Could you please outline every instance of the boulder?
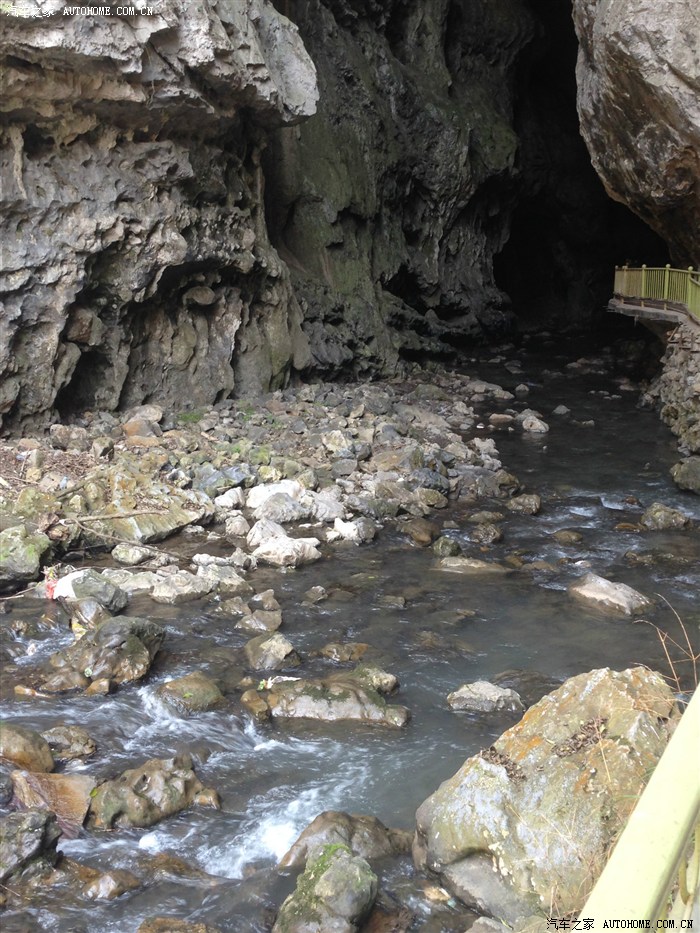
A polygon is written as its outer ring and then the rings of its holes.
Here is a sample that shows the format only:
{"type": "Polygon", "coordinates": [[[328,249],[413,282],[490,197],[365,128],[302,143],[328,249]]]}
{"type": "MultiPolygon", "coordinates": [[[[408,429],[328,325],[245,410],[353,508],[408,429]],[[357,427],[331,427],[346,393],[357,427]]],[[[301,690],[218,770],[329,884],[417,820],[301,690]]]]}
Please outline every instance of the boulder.
{"type": "Polygon", "coordinates": [[[61,834],[55,815],[45,810],[29,810],[0,817],[0,883],[15,880],[22,874],[36,874],[54,865],[57,859],[56,846],[61,834]]]}
{"type": "Polygon", "coordinates": [[[91,794],[95,786],[95,780],[88,775],[74,774],[42,774],[24,770],[12,772],[12,778],[15,797],[24,807],[46,809],[55,813],[61,825],[70,824],[74,830],[82,826],[90,804],[91,794]]]}
{"type": "Polygon", "coordinates": [[[245,646],[244,650],[248,666],[256,671],[275,670],[296,666],[301,663],[299,656],[290,641],[282,635],[277,633],[272,635],[262,635],[252,639],[245,646]]]}
{"type": "Polygon", "coordinates": [[[195,575],[181,569],[174,574],[162,575],[151,592],[151,597],[155,602],[173,605],[177,605],[203,598],[213,590],[215,585],[214,580],[207,576],[195,575]]]}
{"type": "Polygon", "coordinates": [[[641,517],[640,522],[647,530],[663,530],[684,528],[688,525],[690,520],[688,515],[677,509],[669,507],[659,502],[655,502],[645,510],[641,517]]]}
{"type": "Polygon", "coordinates": [[[347,846],[353,855],[368,859],[387,857],[410,853],[411,847],[411,833],[401,830],[389,829],[374,816],[352,814],[336,811],[323,811],[303,831],[278,864],[278,868],[304,868],[309,860],[314,861],[325,846],[341,844],[347,846]]]}
{"type": "Polygon", "coordinates": [[[100,784],[92,794],[88,818],[89,827],[95,829],[108,829],[138,827],[147,827],[196,803],[218,806],[218,796],[215,792],[205,788],[193,770],[192,760],[189,755],[181,755],[170,760],[152,759],[137,768],[124,771],[119,777],[100,784]]]}
{"type": "Polygon", "coordinates": [[[693,492],[700,495],[700,456],[691,456],[674,465],[671,470],[671,474],[674,481],[679,488],[693,492]]]}
{"type": "Polygon", "coordinates": [[[17,525],[0,531],[0,591],[13,588],[25,582],[37,579],[39,575],[42,559],[51,546],[49,538],[41,532],[29,532],[24,525],[17,525]]]}
{"type": "Polygon", "coordinates": [[[107,621],[72,645],[51,656],[50,663],[57,673],[45,675],[41,688],[49,693],[89,688],[91,684],[103,681],[116,685],[141,679],[148,671],[153,660],[163,641],[166,632],[160,625],[141,618],[119,617],[107,621]]]}
{"type": "Polygon", "coordinates": [[[282,524],[307,520],[311,515],[311,508],[284,492],[277,492],[264,500],[254,511],[255,520],[268,520],[282,524]]]}
{"type": "Polygon", "coordinates": [[[371,519],[365,516],[351,521],[345,522],[340,518],[336,518],[332,529],[339,534],[342,538],[358,545],[372,541],[375,537],[377,533],[377,526],[371,519]]]}
{"type": "Polygon", "coordinates": [[[253,593],[253,589],[233,567],[229,566],[212,564],[198,567],[197,576],[207,583],[211,584],[211,588],[221,595],[232,596],[247,596],[253,593]]]}
{"type": "Polygon", "coordinates": [[[179,919],[168,917],[157,917],[145,919],[138,928],[137,933],[220,933],[219,929],[203,923],[197,922],[191,922],[179,919]]]}
{"type": "Polygon", "coordinates": [[[355,933],[373,905],[378,889],[377,877],[364,859],[353,855],[346,845],[326,845],[314,860],[309,862],[305,870],[298,879],[295,890],[283,903],[271,933],[322,933],[326,931],[337,933],[355,933]]]}
{"type": "Polygon", "coordinates": [[[501,574],[509,572],[509,568],[495,562],[465,557],[446,557],[439,560],[438,569],[452,573],[469,574],[501,574]]]}
{"type": "Polygon", "coordinates": [[[270,539],[277,536],[287,537],[287,532],[281,524],[272,521],[268,519],[261,519],[254,524],[247,535],[246,542],[249,548],[255,548],[270,539]]]}
{"type": "Polygon", "coordinates": [[[141,886],[141,882],[137,876],[125,869],[112,869],[105,872],[98,872],[94,878],[86,882],[81,889],[83,896],[91,900],[113,900],[118,897],[141,886]]]}
{"type": "Polygon", "coordinates": [[[275,566],[286,567],[295,567],[321,559],[322,554],[316,549],[320,542],[315,538],[291,538],[286,536],[275,536],[266,540],[255,549],[253,556],[258,560],[275,566]]]}
{"type": "Polygon", "coordinates": [[[541,508],[541,499],[539,495],[535,494],[523,494],[513,497],[505,502],[506,505],[511,511],[523,514],[534,515],[539,513],[541,508]]]}
{"type": "Polygon", "coordinates": [[[165,682],[156,691],[160,698],[179,713],[184,715],[209,710],[221,705],[226,701],[215,681],[200,672],[196,671],[182,677],[165,682]]]}
{"type": "Polygon", "coordinates": [[[281,494],[288,495],[292,500],[297,500],[301,499],[305,491],[303,486],[295,480],[284,479],[278,482],[258,485],[248,491],[246,502],[247,508],[253,511],[257,510],[261,505],[274,495],[281,494]]]}
{"type": "Polygon", "coordinates": [[[235,628],[241,630],[249,632],[273,632],[280,628],[282,624],[282,614],[280,610],[272,610],[268,611],[259,609],[251,613],[243,615],[235,624],[235,628]]]}
{"type": "Polygon", "coordinates": [[[404,727],[410,719],[410,711],[403,706],[389,705],[375,688],[349,673],[318,680],[299,680],[274,684],[266,697],[273,718],[304,718],[330,722],[346,720],[397,727],[404,727]]]}
{"type": "Polygon", "coordinates": [[[61,597],[71,600],[79,600],[87,598],[95,599],[98,603],[111,612],[118,612],[127,606],[128,597],[125,592],[106,577],[96,571],[88,569],[73,571],[60,578],[54,588],[53,595],[55,599],[61,597]]]}
{"type": "Polygon", "coordinates": [[[96,743],[82,726],[62,724],[42,732],[42,736],[47,742],[55,759],[61,761],[82,760],[93,755],[96,750],[96,743]]]}
{"type": "Polygon", "coordinates": [[[52,772],[54,768],[54,759],[49,745],[45,738],[37,731],[3,720],[0,724],[0,758],[4,759],[19,768],[35,772],[52,772]]]}
{"type": "Polygon", "coordinates": [[[111,556],[119,563],[128,566],[136,566],[148,560],[154,556],[154,551],[151,549],[129,544],[119,544],[111,551],[111,556]]]}
{"type": "Polygon", "coordinates": [[[605,611],[630,615],[648,608],[652,604],[649,599],[637,591],[625,584],[615,583],[590,572],[584,576],[581,580],[569,586],[568,592],[575,597],[605,611]]]}
{"type": "Polygon", "coordinates": [[[455,874],[465,861],[481,853],[493,862],[506,888],[504,902],[514,894],[522,914],[541,913],[553,902],[562,914],[580,909],[612,846],[667,743],[678,716],[672,692],[660,675],[640,667],[620,672],[603,669],[573,677],[529,709],[517,725],[505,732],[491,747],[468,759],[457,773],[418,808],[414,856],[418,865],[442,873],[444,882],[455,894],[464,880],[455,874]]]}
{"type": "Polygon", "coordinates": [[[523,710],[524,706],[519,696],[514,690],[498,686],[486,681],[479,681],[463,685],[448,695],[447,702],[452,710],[467,710],[476,712],[513,711],[523,710]]]}

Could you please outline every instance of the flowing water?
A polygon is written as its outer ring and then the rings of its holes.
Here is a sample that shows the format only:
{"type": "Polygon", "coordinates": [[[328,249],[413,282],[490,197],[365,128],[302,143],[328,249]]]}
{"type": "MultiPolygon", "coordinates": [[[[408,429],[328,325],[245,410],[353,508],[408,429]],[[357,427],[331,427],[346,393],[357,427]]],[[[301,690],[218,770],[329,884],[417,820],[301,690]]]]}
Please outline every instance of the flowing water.
{"type": "MultiPolygon", "coordinates": [[[[262,931],[295,880],[272,869],[300,831],[323,809],[375,814],[388,825],[412,829],[416,807],[470,755],[490,744],[516,717],[457,713],[448,710],[444,697],[461,684],[512,669],[529,671],[534,700],[551,684],[599,666],[622,668],[642,662],[669,673],[653,627],[595,613],[567,596],[566,585],[589,569],[634,587],[656,600],[647,617],[679,639],[676,614],[697,634],[700,537],[697,530],[640,533],[615,526],[638,521],[643,507],[660,500],[700,519],[700,500],[673,487],[667,470],[677,458],[675,441],[653,413],[636,408],[638,393],[620,392],[607,366],[572,371],[550,353],[546,363],[533,353],[521,355],[522,371],[510,372],[497,363],[475,362],[473,370],[507,388],[527,382],[531,392],[523,401],[499,403],[499,409],[532,407],[541,411],[552,428],[547,435],[525,436],[518,430],[493,433],[503,461],[544,504],[538,517],[504,513],[504,539],[485,554],[467,542],[467,508],[457,505],[437,518],[455,522],[454,534],[472,555],[501,559],[514,554],[540,568],[491,577],[465,577],[437,571],[431,550],[409,546],[404,536],[386,529],[372,546],[336,548],[334,558],[286,574],[260,568],[250,578],[257,591],[272,585],[283,610],[284,632],[306,659],[303,672],[318,675],[338,668],[311,653],[331,641],[357,640],[372,645],[367,659],[398,675],[402,686],[396,699],[414,714],[405,731],[302,721],[255,726],[244,713],[224,708],[184,720],[171,713],[154,695],[159,682],[198,669],[210,674],[231,691],[245,673],[240,652],[246,636],[232,630],[212,608],[156,606],[148,600],[131,604],[129,612],[164,620],[167,639],[145,685],[122,688],[111,698],[60,697],[48,700],[13,698],[9,679],[4,688],[4,717],[42,730],[62,721],[84,725],[99,745],[95,758],[67,769],[111,776],[146,759],[190,751],[203,782],[220,790],[224,810],[191,809],[150,829],[88,834],[59,843],[63,852],[99,868],[137,868],[156,852],[171,851],[219,879],[213,885],[164,877],[114,902],[89,904],[66,889],[42,892],[24,910],[5,913],[3,930],[134,932],[145,916],[168,915],[211,923],[224,931],[262,931]],[[322,583],[331,598],[314,606],[302,605],[305,590],[322,583]],[[561,528],[575,529],[584,536],[577,545],[560,546],[551,534],[561,528]],[[386,608],[386,596],[404,596],[404,608],[386,608]],[[571,409],[570,419],[550,414],[559,403],[571,409]]],[[[384,883],[417,913],[416,930],[464,930],[464,913],[429,920],[430,907],[412,880],[408,859],[392,867],[384,883]]],[[[59,647],[54,633],[30,657],[18,659],[19,670],[59,647]]],[[[28,612],[19,602],[10,602],[14,616],[28,612]]]]}

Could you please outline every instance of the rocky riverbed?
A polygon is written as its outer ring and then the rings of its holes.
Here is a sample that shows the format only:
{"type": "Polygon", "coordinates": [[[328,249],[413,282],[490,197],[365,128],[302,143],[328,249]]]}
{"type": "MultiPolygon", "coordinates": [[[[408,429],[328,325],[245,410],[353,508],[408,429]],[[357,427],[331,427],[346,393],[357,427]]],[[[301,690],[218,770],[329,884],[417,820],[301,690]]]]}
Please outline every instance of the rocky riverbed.
{"type": "Polygon", "coordinates": [[[635,410],[637,387],[613,367],[612,353],[560,359],[544,370],[535,353],[508,346],[474,363],[473,373],[417,371],[400,381],[288,388],[249,402],[226,400],[210,409],[167,411],[150,404],[120,414],[89,412],[43,437],[2,442],[0,553],[2,652],[2,879],[6,929],[86,930],[97,915],[104,930],[407,930],[464,931],[478,915],[536,927],[553,895],[562,911],[576,910],[586,885],[547,843],[544,827],[576,816],[588,865],[599,864],[645,775],[662,751],[690,671],[678,653],[674,691],[637,662],[660,668],[664,657],[651,626],[630,624],[641,616],[682,639],[676,612],[696,639],[697,499],[672,486],[673,442],[651,412],[635,410]],[[541,792],[535,789],[541,773],[558,774],[541,792]],[[593,777],[604,755],[607,781],[593,777]]]}

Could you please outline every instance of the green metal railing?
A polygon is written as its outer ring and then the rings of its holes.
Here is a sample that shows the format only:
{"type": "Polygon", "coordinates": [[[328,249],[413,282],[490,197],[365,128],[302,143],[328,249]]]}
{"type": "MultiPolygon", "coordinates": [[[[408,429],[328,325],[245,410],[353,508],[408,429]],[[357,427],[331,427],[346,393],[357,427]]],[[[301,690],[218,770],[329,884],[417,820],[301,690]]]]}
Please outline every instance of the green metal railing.
{"type": "MultiPolygon", "coordinates": [[[[692,919],[700,915],[700,688],[697,688],[614,849],[611,856],[579,916],[592,921],[586,928],[596,931],[605,929],[604,921],[650,921],[650,925],[638,923],[639,928],[664,929],[693,929],[692,919]]],[[[700,924],[696,918],[695,932],[700,924]]]]}
{"type": "Polygon", "coordinates": [[[643,308],[645,300],[660,302],[666,307],[673,309],[680,305],[700,321],[700,272],[695,270],[692,266],[687,269],[675,269],[668,265],[664,267],[648,267],[644,265],[640,268],[633,268],[626,266],[616,267],[615,273],[614,292],[616,296],[639,299],[643,308]]]}

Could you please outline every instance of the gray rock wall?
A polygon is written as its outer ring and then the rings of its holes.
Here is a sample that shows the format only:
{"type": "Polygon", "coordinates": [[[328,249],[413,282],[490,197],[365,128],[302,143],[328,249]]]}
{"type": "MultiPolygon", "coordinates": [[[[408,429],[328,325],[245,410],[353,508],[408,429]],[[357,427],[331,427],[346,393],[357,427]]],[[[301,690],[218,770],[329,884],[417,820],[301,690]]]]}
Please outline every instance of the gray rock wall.
{"type": "Polygon", "coordinates": [[[274,244],[289,266],[311,347],[314,367],[329,375],[395,369],[402,359],[448,358],[469,337],[500,329],[508,319],[507,298],[493,282],[493,257],[506,241],[516,178],[518,141],[513,125],[513,63],[533,34],[533,20],[520,0],[431,0],[411,5],[399,0],[292,0],[289,8],[319,72],[320,101],[318,117],[275,134],[264,156],[268,220],[274,244]]]}
{"type": "Polygon", "coordinates": [[[697,265],[700,258],[700,36],[700,6],[693,0],[617,0],[611,3],[600,0],[573,0],[574,19],[580,47],[577,70],[578,104],[582,132],[594,165],[610,196],[626,204],[666,240],[676,263],[697,265]]]}
{"type": "MultiPolygon", "coordinates": [[[[265,0],[171,1],[154,16],[117,17],[53,16],[23,19],[4,14],[0,33],[2,138],[1,149],[0,413],[6,427],[24,426],[75,410],[109,408],[157,397],[178,410],[214,400],[232,390],[251,391],[284,383],[291,368],[307,363],[308,350],[286,268],[269,244],[262,209],[261,147],[270,128],[295,122],[314,113],[317,98],[316,71],[295,28],[265,0]]],[[[45,12],[61,10],[64,4],[43,0],[45,12]]]]}

